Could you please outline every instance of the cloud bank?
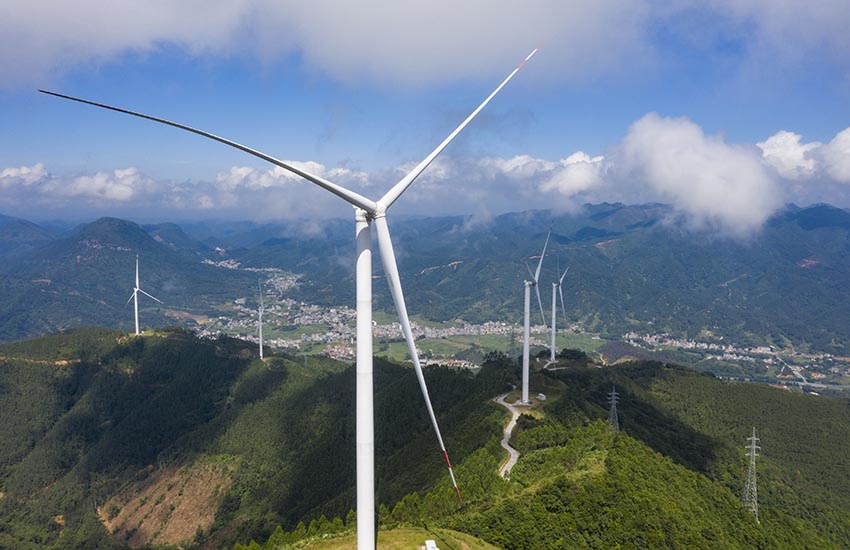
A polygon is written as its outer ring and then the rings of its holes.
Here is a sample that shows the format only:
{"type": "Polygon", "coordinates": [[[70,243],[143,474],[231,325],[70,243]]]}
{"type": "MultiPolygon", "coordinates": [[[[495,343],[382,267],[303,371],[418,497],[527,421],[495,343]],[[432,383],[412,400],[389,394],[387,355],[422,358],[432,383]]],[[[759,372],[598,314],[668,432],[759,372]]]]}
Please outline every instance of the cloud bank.
{"type": "Polygon", "coordinates": [[[765,161],[775,170],[780,177],[790,180],[802,180],[825,179],[844,184],[850,183],[850,127],[838,133],[829,143],[823,144],[819,142],[802,143],[802,136],[788,131],[781,131],[756,145],[762,150],[765,161]]]}
{"type": "MultiPolygon", "coordinates": [[[[439,157],[405,193],[393,212],[421,215],[473,214],[481,219],[490,219],[493,213],[541,208],[571,211],[585,203],[617,200],[625,202],[664,202],[672,205],[677,218],[693,229],[710,231],[738,238],[748,238],[788,201],[850,204],[850,127],[826,143],[805,143],[800,135],[783,130],[756,144],[730,144],[721,135],[707,135],[698,124],[686,118],[668,118],[651,112],[633,123],[620,141],[603,155],[593,156],[580,151],[555,161],[522,154],[512,157],[439,157]]],[[[351,215],[348,204],[278,167],[234,166],[203,181],[154,180],[133,167],[80,175],[53,175],[41,164],[0,169],[0,200],[11,212],[38,217],[67,215],[69,205],[81,213],[120,214],[153,219],[230,218],[262,220],[311,217],[321,219],[351,215]]],[[[409,171],[415,163],[388,167],[369,174],[352,167],[329,167],[319,162],[288,160],[291,164],[376,199],[409,171]]]]}
{"type": "Polygon", "coordinates": [[[72,5],[54,0],[0,3],[0,87],[40,84],[74,68],[114,62],[128,55],[144,55],[175,46],[193,56],[209,58],[245,57],[268,64],[298,55],[310,66],[343,81],[419,84],[503,74],[505,59],[517,59],[543,40],[550,54],[539,60],[540,74],[559,80],[580,80],[645,68],[685,46],[707,52],[735,45],[742,60],[770,60],[773,65],[798,62],[814,54],[847,67],[850,62],[850,11],[843,0],[811,0],[803,4],[789,0],[677,0],[667,3],[648,0],[532,0],[522,3],[469,0],[461,6],[447,0],[386,3],[370,0],[353,3],[328,1],[302,2],[294,0],[233,0],[222,2],[151,0],[144,2],[128,0],[76,0],[72,5]],[[659,28],[665,28],[665,40],[675,44],[659,44],[659,28]]]}
{"type": "Polygon", "coordinates": [[[739,235],[750,234],[783,204],[781,193],[755,149],[729,145],[717,136],[706,136],[698,125],[685,118],[664,118],[652,113],[643,117],[631,126],[618,151],[617,169],[654,189],[665,202],[669,202],[686,215],[689,221],[696,226],[716,227],[739,235]]]}

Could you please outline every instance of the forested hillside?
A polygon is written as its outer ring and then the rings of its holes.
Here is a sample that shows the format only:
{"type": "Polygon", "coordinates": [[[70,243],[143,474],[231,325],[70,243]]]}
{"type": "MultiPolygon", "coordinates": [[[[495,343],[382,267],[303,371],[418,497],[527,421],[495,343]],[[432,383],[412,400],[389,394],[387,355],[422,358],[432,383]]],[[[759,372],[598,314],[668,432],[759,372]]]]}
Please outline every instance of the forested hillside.
{"type": "MultiPolygon", "coordinates": [[[[516,367],[502,355],[491,355],[478,374],[432,367],[426,370],[430,389],[465,500],[459,505],[449,484],[411,369],[376,360],[376,436],[379,518],[390,539],[441,529],[449,541],[458,530],[499,548],[840,548],[850,537],[850,408],[849,401],[794,394],[765,386],[727,382],[679,367],[643,361],[596,369],[581,353],[568,353],[555,371],[536,372],[531,387],[549,398],[521,417],[511,443],[523,454],[506,482],[497,473],[505,454],[498,442],[508,413],[491,400],[517,381],[516,367]],[[762,441],[759,462],[760,525],[739,503],[747,467],[743,446],[754,425],[762,441]],[[607,426],[607,394],[614,384],[621,395],[619,434],[607,426]]],[[[346,541],[354,526],[354,466],[353,369],[328,359],[275,356],[259,362],[255,347],[234,339],[201,340],[179,329],[133,337],[117,331],[93,328],[0,346],[0,493],[0,548],[117,548],[140,547],[232,548],[236,544],[281,548],[346,541]]]]}
{"type": "MultiPolygon", "coordinates": [[[[449,485],[443,480],[431,491],[409,494],[393,507],[381,508],[381,522],[384,527],[443,526],[474,535],[500,548],[776,548],[843,548],[850,537],[850,489],[847,485],[850,408],[847,401],[792,394],[765,386],[725,382],[684,368],[643,361],[600,370],[573,362],[572,367],[537,375],[532,385],[550,396],[542,406],[521,417],[512,444],[523,453],[508,482],[495,475],[503,453],[494,439],[457,467],[465,496],[463,506],[454,506],[449,485]],[[740,503],[747,463],[743,446],[754,425],[761,437],[762,455],[758,460],[760,524],[740,503]],[[607,396],[614,384],[622,395],[619,411],[621,432],[614,432],[607,423],[607,396]]],[[[314,525],[314,531],[276,532],[263,547],[270,550],[291,547],[335,548],[318,536],[323,530],[314,525]]],[[[496,358],[484,370],[508,372],[511,366],[496,358]]],[[[324,532],[336,533],[329,525],[324,532]]]]}
{"type": "Polygon", "coordinates": [[[104,218],[77,228],[62,237],[38,240],[24,256],[12,251],[7,258],[3,253],[3,233],[0,227],[0,292],[3,303],[0,307],[0,341],[14,340],[86,325],[103,325],[129,329],[133,326],[132,306],[127,304],[127,298],[133,293],[136,255],[140,256],[140,281],[142,289],[163,301],[161,305],[143,296],[139,301],[142,326],[161,326],[186,320],[167,314],[168,310],[209,314],[219,305],[256,290],[257,275],[217,268],[203,263],[204,258],[180,237],[183,233],[167,224],[150,228],[150,235],[135,223],[112,218],[104,218]]]}
{"type": "MultiPolygon", "coordinates": [[[[199,544],[210,549],[259,533],[270,533],[279,523],[293,529],[299,521],[346,515],[352,506],[354,475],[354,373],[350,366],[318,357],[302,361],[278,355],[260,363],[254,346],[234,339],[200,340],[179,330],[136,337],[105,329],[88,329],[0,346],[0,408],[4,419],[0,433],[0,546],[19,548],[119,548],[149,544],[199,544]]],[[[380,499],[391,503],[410,491],[428,488],[446,473],[412,371],[376,360],[376,408],[380,499]]],[[[498,412],[483,405],[490,390],[467,374],[434,368],[427,372],[435,408],[442,418],[454,456],[460,460],[500,431],[498,412]]]]}
{"type": "Polygon", "coordinates": [[[850,408],[847,401],[793,394],[765,386],[725,382],[682,368],[646,362],[626,364],[606,369],[573,368],[548,375],[563,384],[561,398],[546,403],[537,417],[523,417],[514,442],[523,455],[512,474],[505,498],[444,520],[443,524],[477,535],[494,544],[511,548],[720,548],[841,548],[850,540],[850,460],[846,451],[850,437],[850,408]],[[743,447],[753,426],[761,439],[762,455],[758,460],[760,524],[739,504],[747,468],[743,447]],[[615,434],[604,421],[608,413],[607,396],[614,384],[620,393],[619,418],[621,432],[615,434]]]}

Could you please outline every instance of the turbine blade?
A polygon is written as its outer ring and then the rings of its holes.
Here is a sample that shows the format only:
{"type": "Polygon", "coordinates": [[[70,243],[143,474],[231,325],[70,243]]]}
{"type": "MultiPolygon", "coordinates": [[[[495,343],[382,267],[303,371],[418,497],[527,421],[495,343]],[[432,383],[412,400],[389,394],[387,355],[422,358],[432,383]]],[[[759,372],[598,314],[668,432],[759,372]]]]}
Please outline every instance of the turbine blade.
{"type": "Polygon", "coordinates": [[[525,265],[530,276],[532,280],[534,279],[534,275],[529,266],[527,260],[525,261],[525,265]]]}
{"type": "Polygon", "coordinates": [[[157,298],[148,293],[141,289],[138,289],[138,291],[144,294],[150,298],[161,304],[163,304],[163,302],[157,298]]]}
{"type": "Polygon", "coordinates": [[[543,325],[547,325],[545,318],[544,311],[542,306],[542,302],[540,293],[539,289],[539,285],[535,284],[535,290],[540,309],[541,316],[542,322],[543,325]]]}
{"type": "Polygon", "coordinates": [[[379,201],[385,208],[389,208],[399,197],[413,182],[446,147],[478,114],[491,100],[517,73],[534,54],[539,50],[539,46],[533,50],[471,114],[432,152],[383,196],[379,201]]]}
{"type": "Polygon", "coordinates": [[[42,93],[118,112],[157,122],[197,134],[230,146],[262,159],[293,173],[327,190],[348,202],[370,213],[374,213],[376,209],[375,202],[325,179],[302,170],[286,162],[256,150],[219,136],[185,125],[160,118],[112,106],[58,93],[40,89],[38,91],[42,93]]]}
{"type": "Polygon", "coordinates": [[[568,266],[561,276],[559,280],[559,285],[562,283],[570,268],[570,266],[568,266]]]}
{"type": "Polygon", "coordinates": [[[460,495],[449,458],[447,453],[430,399],[427,387],[417,353],[403,294],[389,230],[385,217],[381,216],[374,219],[380,254],[384,270],[399,318],[402,329],[414,367],[427,410],[459,501],[460,495]]]}
{"type": "Polygon", "coordinates": [[[568,321],[567,319],[563,296],[562,287],[559,286],[559,288],[560,300],[565,323],[565,327],[569,326],[568,325],[568,321]]]}
{"type": "Polygon", "coordinates": [[[129,304],[133,299],[136,295],[136,291],[134,289],[134,291],[129,298],[125,305],[125,306],[129,304]]]}
{"type": "Polygon", "coordinates": [[[136,261],[135,280],[135,288],[139,288],[139,257],[137,253],[136,257],[136,261]]]}
{"type": "Polygon", "coordinates": [[[537,268],[534,275],[534,280],[536,284],[538,282],[539,276],[544,258],[549,239],[551,235],[551,228],[547,234],[547,237],[542,251],[540,257],[537,268]]]}

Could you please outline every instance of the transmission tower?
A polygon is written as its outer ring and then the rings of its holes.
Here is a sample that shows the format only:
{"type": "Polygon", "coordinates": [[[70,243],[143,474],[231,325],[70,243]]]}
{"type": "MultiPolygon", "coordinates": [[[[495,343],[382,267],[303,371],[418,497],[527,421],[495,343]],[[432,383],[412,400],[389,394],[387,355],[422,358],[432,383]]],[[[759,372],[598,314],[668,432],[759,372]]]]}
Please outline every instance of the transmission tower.
{"type": "Polygon", "coordinates": [[[608,399],[610,404],[609,419],[609,423],[611,427],[615,432],[619,432],[619,426],[617,408],[617,404],[619,396],[616,390],[615,386],[612,386],[612,390],[609,394],[608,399]]]}
{"type": "Polygon", "coordinates": [[[757,522],[759,522],[758,513],[757,478],[756,477],[756,458],[760,449],[759,443],[759,439],[756,435],[756,429],[753,427],[752,437],[747,438],[748,443],[745,447],[749,456],[749,465],[744,493],[742,500],[743,504],[754,516],[757,522]]]}

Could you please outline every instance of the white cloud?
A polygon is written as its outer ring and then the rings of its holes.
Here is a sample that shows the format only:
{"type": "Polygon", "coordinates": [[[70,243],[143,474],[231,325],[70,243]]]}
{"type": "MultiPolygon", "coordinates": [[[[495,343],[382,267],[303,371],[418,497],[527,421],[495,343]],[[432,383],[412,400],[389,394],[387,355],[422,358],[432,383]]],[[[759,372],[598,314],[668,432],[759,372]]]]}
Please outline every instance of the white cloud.
{"type": "Polygon", "coordinates": [[[535,158],[528,155],[519,155],[509,159],[492,158],[488,159],[482,159],[479,163],[483,166],[490,166],[500,173],[507,177],[514,179],[526,179],[538,177],[541,174],[549,173],[557,167],[557,163],[542,159],[535,158]]]}
{"type": "Polygon", "coordinates": [[[648,13],[647,0],[620,0],[608,3],[591,0],[532,0],[520,7],[513,3],[471,0],[460,6],[448,0],[439,0],[392,3],[367,0],[355,3],[323,1],[305,2],[294,0],[233,0],[226,2],[151,0],[144,2],[128,0],[77,0],[71,5],[55,0],[9,3],[0,6],[0,85],[30,84],[82,64],[116,61],[128,53],[148,53],[173,44],[196,56],[249,56],[264,62],[274,62],[295,53],[303,57],[308,64],[342,80],[371,80],[411,84],[501,74],[542,40],[553,55],[542,63],[567,78],[580,78],[626,64],[632,54],[650,54],[640,29],[648,13]]]}
{"type": "Polygon", "coordinates": [[[788,131],[780,131],[762,142],[756,144],[762,151],[763,156],[766,162],[775,168],[779,175],[784,178],[794,180],[799,180],[810,177],[814,174],[817,168],[817,161],[810,155],[811,151],[821,146],[818,142],[802,144],[801,140],[802,136],[788,131]]]}
{"type": "MultiPolygon", "coordinates": [[[[302,184],[306,180],[294,173],[277,166],[263,170],[245,166],[234,166],[227,172],[222,172],[216,175],[216,183],[218,188],[223,190],[232,191],[239,189],[250,189],[254,190],[285,186],[294,183],[302,184]]],[[[323,164],[313,161],[304,162],[291,160],[283,161],[295,168],[345,186],[357,186],[364,187],[369,185],[369,176],[365,172],[336,167],[329,169],[323,164]]]]}
{"type": "Polygon", "coordinates": [[[668,201],[696,227],[710,227],[738,236],[746,236],[759,228],[769,216],[783,205],[782,190],[770,176],[754,148],[730,145],[717,136],[706,136],[700,127],[686,118],[667,118],[651,113],[632,124],[617,152],[615,169],[623,176],[637,178],[659,194],[663,200],[668,201]]]}
{"type": "Polygon", "coordinates": [[[775,169],[780,176],[786,179],[811,183],[825,179],[841,183],[850,183],[850,127],[836,134],[830,142],[823,144],[819,142],[801,143],[802,136],[788,131],[780,131],[757,145],[762,151],[765,161],[775,169]]]}
{"type": "Polygon", "coordinates": [[[850,183],[850,127],[838,133],[829,143],[820,147],[817,152],[821,159],[827,174],[836,181],[843,183],[850,183]]]}
{"type": "Polygon", "coordinates": [[[224,2],[153,0],[78,0],[71,4],[57,0],[0,3],[0,86],[9,87],[32,84],[82,65],[119,61],[128,54],[147,54],[172,45],[200,57],[251,57],[267,64],[297,53],[311,66],[339,79],[414,84],[504,74],[505,66],[543,40],[548,54],[535,61],[542,75],[561,80],[580,80],[653,66],[662,48],[671,56],[677,45],[658,44],[659,29],[671,24],[676,29],[663,35],[708,51],[741,40],[741,58],[751,54],[777,65],[822,56],[846,65],[850,60],[850,13],[844,0],[811,0],[803,4],[794,0],[678,0],[668,3],[645,0],[530,0],[521,6],[511,2],[468,0],[461,6],[449,0],[440,0],[387,3],[376,0],[349,2],[281,0],[232,0],[224,2]],[[694,35],[709,36],[702,44],[694,35]]]}
{"type": "Polygon", "coordinates": [[[602,175],[604,168],[604,156],[591,157],[580,150],[560,162],[560,167],[553,170],[551,176],[541,185],[541,190],[546,191],[556,190],[564,195],[572,196],[598,186],[603,182],[602,175]]]}
{"type": "Polygon", "coordinates": [[[82,197],[99,201],[126,202],[138,197],[139,193],[156,193],[160,191],[159,186],[154,180],[142,176],[136,168],[119,169],[109,172],[99,172],[93,175],[76,177],[67,182],[58,182],[54,185],[49,186],[50,190],[58,195],[73,197],[82,197]]]}
{"type": "Polygon", "coordinates": [[[144,176],[135,168],[120,169],[109,172],[98,172],[94,174],[60,178],[48,173],[43,164],[39,163],[29,167],[7,168],[0,172],[0,187],[10,191],[9,200],[24,202],[30,201],[56,203],[69,198],[75,198],[91,204],[106,204],[126,202],[136,198],[143,194],[154,195],[162,192],[162,186],[153,180],[144,176]]]}
{"type": "MultiPolygon", "coordinates": [[[[850,128],[839,133],[828,144],[804,143],[799,135],[784,130],[755,145],[731,145],[719,136],[706,135],[698,125],[686,118],[667,118],[651,113],[632,123],[622,140],[602,157],[579,151],[557,161],[522,155],[506,158],[443,157],[436,160],[395,205],[393,213],[425,215],[472,214],[465,225],[487,223],[496,213],[544,208],[571,210],[586,202],[619,201],[630,203],[666,202],[694,228],[713,230],[741,238],[752,234],[787,200],[805,203],[826,201],[843,205],[850,203],[850,192],[840,195],[850,182],[850,128]]],[[[0,204],[8,205],[16,214],[42,217],[51,209],[61,216],[71,208],[109,215],[148,216],[158,219],[197,217],[252,219],[313,218],[317,220],[350,216],[350,208],[340,199],[277,167],[263,169],[236,165],[206,181],[157,181],[132,168],[83,175],[59,176],[49,173],[43,164],[0,169],[0,204]]],[[[319,162],[289,160],[291,164],[376,199],[412,167],[412,163],[384,168],[370,175],[356,169],[327,166],[319,162]]]]}
{"type": "Polygon", "coordinates": [[[49,175],[42,163],[38,163],[30,167],[25,166],[9,168],[0,171],[0,187],[10,187],[14,185],[19,185],[30,186],[46,179],[49,175]]]}
{"type": "Polygon", "coordinates": [[[813,56],[832,58],[846,65],[850,59],[850,13],[846,0],[809,0],[803,3],[796,0],[704,0],[685,0],[684,4],[692,8],[711,7],[739,33],[747,36],[748,48],[752,54],[763,60],[776,64],[803,62],[810,63],[813,56]]]}

